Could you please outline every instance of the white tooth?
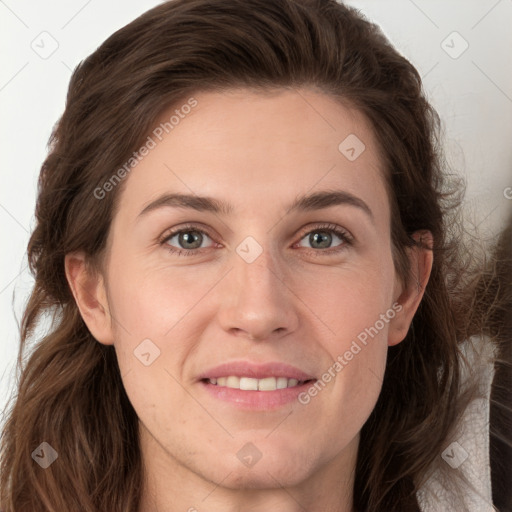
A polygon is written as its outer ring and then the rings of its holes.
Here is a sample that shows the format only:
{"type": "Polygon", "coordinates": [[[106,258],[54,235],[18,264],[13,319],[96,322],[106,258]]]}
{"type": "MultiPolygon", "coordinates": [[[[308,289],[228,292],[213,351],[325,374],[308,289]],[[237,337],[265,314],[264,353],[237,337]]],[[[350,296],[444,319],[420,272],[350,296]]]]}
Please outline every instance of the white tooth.
{"type": "Polygon", "coordinates": [[[258,390],[258,379],[254,378],[245,377],[241,377],[240,380],[239,385],[241,390],[258,390]]]}
{"type": "Polygon", "coordinates": [[[283,389],[287,387],[288,379],[283,377],[279,377],[276,381],[276,389],[283,389]]]}
{"type": "Polygon", "coordinates": [[[269,378],[264,378],[259,380],[258,383],[258,389],[261,391],[269,391],[276,390],[276,378],[274,377],[267,377],[269,378]]]}
{"type": "Polygon", "coordinates": [[[222,387],[226,387],[243,390],[249,390],[272,391],[278,389],[284,389],[284,388],[297,386],[300,382],[296,379],[283,377],[270,377],[259,379],[248,377],[230,376],[226,377],[210,378],[209,381],[211,384],[215,384],[222,387]]]}
{"type": "Polygon", "coordinates": [[[240,378],[236,376],[228,376],[226,382],[226,387],[237,389],[240,389],[240,378]]]}

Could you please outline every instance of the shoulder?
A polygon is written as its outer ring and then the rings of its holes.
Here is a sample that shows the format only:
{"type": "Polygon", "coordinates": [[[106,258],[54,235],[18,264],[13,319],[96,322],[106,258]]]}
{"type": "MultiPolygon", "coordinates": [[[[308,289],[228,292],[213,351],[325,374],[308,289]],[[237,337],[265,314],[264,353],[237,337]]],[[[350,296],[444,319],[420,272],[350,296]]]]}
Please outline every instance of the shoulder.
{"type": "Polygon", "coordinates": [[[461,358],[467,360],[461,365],[462,373],[462,390],[470,381],[478,383],[479,393],[466,407],[453,433],[447,441],[446,446],[431,469],[430,475],[417,494],[421,512],[451,511],[482,512],[491,512],[496,510],[492,503],[491,468],[489,454],[489,432],[490,396],[494,374],[495,348],[488,337],[475,337],[466,341],[461,348],[461,358]]]}

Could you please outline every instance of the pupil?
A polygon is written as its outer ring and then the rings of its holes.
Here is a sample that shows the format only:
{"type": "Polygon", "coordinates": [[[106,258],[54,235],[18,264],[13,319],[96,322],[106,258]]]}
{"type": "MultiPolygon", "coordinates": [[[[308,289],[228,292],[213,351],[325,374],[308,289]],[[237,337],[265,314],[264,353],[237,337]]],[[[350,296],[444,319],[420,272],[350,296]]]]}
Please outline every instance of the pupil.
{"type": "MultiPolygon", "coordinates": [[[[198,233],[199,236],[190,236],[190,233],[195,233],[193,232],[187,232],[181,234],[181,238],[180,242],[184,243],[185,245],[190,243],[194,244],[194,237],[196,240],[196,246],[190,248],[197,248],[201,245],[201,241],[197,246],[197,239],[203,236],[198,233]]],[[[191,247],[187,247],[185,248],[189,248],[191,247]]]]}
{"type": "Polygon", "coordinates": [[[310,243],[312,244],[317,243],[319,238],[322,239],[323,237],[323,242],[328,242],[322,244],[322,240],[320,240],[320,244],[322,248],[328,247],[330,242],[331,235],[325,232],[316,232],[319,233],[323,233],[323,235],[313,234],[315,235],[310,235],[310,243]]]}

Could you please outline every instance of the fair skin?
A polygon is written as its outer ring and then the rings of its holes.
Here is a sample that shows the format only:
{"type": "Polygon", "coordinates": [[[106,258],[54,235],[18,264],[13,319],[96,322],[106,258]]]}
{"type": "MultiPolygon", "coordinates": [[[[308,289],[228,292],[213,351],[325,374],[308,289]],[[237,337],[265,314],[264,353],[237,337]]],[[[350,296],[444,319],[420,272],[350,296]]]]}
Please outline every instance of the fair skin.
{"type": "MultiPolygon", "coordinates": [[[[431,251],[409,250],[415,282],[404,286],[396,275],[391,254],[390,213],[381,161],[372,129],[361,114],[318,92],[306,89],[265,94],[241,90],[195,94],[198,104],[128,175],[111,227],[102,276],[87,271],[83,253],[67,254],[66,273],[82,316],[97,342],[115,346],[125,390],[140,420],[140,441],[148,480],[139,511],[279,512],[319,511],[352,512],[354,475],[360,432],[379,396],[388,347],[403,341],[429,278],[432,262],[431,251]],[[353,358],[344,358],[343,368],[306,405],[296,398],[283,404],[246,407],[208,392],[213,386],[198,379],[202,372],[226,362],[239,361],[252,363],[285,362],[319,381],[362,332],[377,324],[379,330],[353,358]],[[232,204],[232,214],[163,206],[141,211],[166,192],[210,197],[232,204]],[[298,196],[327,190],[341,190],[361,200],[305,211],[286,210],[298,196]],[[365,149],[353,162],[340,152],[338,145],[351,133],[365,143],[365,149]],[[160,350],[160,355],[147,367],[133,352],[147,338],[160,350]],[[260,255],[250,263],[236,250],[248,235],[263,249],[260,255]],[[193,222],[188,241],[177,235],[159,244],[172,228],[179,228],[193,222]],[[327,223],[343,229],[351,243],[320,226],[327,223]],[[238,453],[245,445],[245,453],[260,459],[247,466],[238,453]],[[376,324],[397,303],[400,311],[376,324]],[[190,250],[187,257],[170,253],[170,249],[190,250]],[[200,241],[190,249],[194,236],[200,241]]],[[[239,391],[239,393],[271,393],[281,396],[282,391],[239,391]]],[[[175,107],[161,117],[169,119],[175,107]]]]}

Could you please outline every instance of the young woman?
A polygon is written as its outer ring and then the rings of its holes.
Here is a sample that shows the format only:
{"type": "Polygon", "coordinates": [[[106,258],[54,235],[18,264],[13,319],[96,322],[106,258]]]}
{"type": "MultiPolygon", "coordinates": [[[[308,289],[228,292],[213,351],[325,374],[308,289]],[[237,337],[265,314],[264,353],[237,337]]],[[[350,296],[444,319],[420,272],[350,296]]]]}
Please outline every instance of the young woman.
{"type": "MultiPolygon", "coordinates": [[[[39,511],[135,512],[166,511],[429,511],[421,492],[432,471],[453,483],[460,473],[442,457],[471,398],[479,395],[477,378],[462,387],[461,345],[469,336],[459,283],[464,283],[460,241],[451,229],[460,195],[447,189],[438,139],[439,118],[424,96],[418,72],[385,38],[378,28],[352,9],[329,0],[178,0],[162,3],[114,34],[73,72],[65,110],[52,135],[51,150],[41,170],[35,229],[27,249],[36,283],[22,321],[20,357],[40,318],[50,315],[54,322],[23,365],[19,387],[2,436],[1,506],[4,512],[39,511]]],[[[449,499],[463,511],[468,490],[462,480],[449,499]]]]}

